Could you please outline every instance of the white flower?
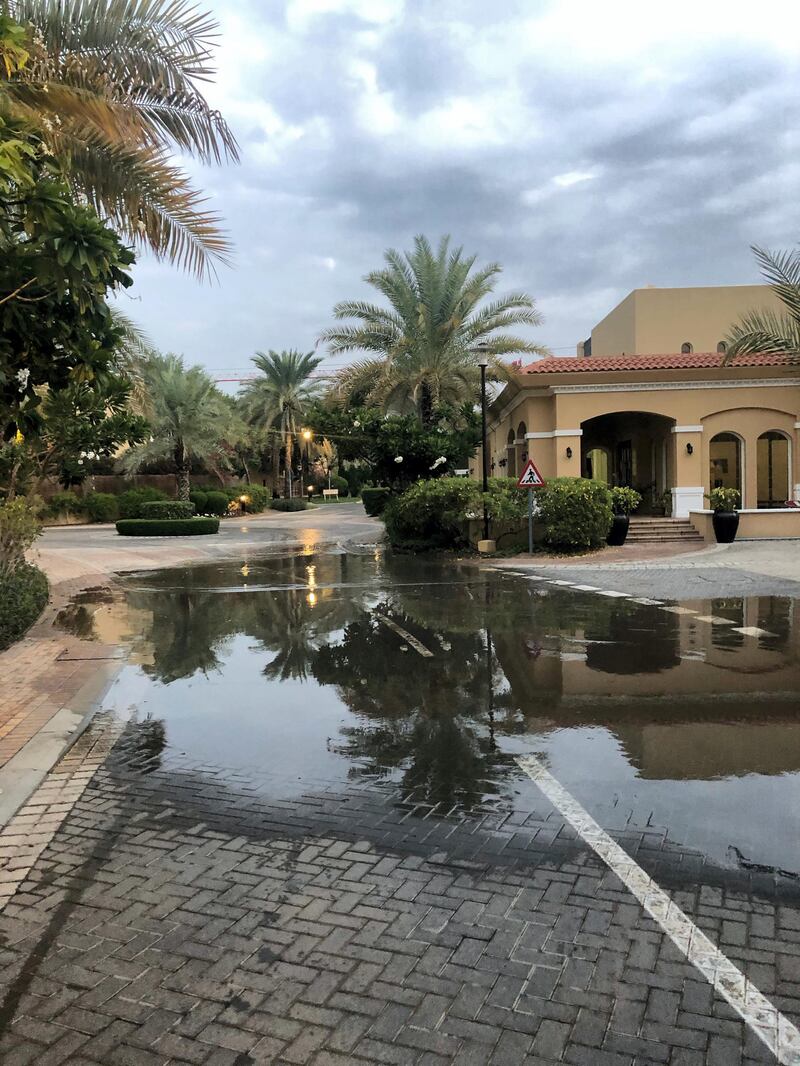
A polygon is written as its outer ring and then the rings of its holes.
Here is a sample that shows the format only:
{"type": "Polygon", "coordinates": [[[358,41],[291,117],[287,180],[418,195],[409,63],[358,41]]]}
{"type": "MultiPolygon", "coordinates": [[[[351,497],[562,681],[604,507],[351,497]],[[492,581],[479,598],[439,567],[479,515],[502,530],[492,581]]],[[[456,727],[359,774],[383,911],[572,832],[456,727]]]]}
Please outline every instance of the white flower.
{"type": "Polygon", "coordinates": [[[77,465],[82,465],[84,464],[84,460],[81,458],[80,457],[77,461],[77,465]]]}
{"type": "Polygon", "coordinates": [[[357,428],[356,429],[361,427],[361,424],[359,420],[355,420],[353,424],[353,428],[357,428]]]}
{"type": "Polygon", "coordinates": [[[27,388],[30,375],[30,369],[24,368],[17,371],[16,377],[19,384],[19,391],[22,392],[27,388]]]}
{"type": "Polygon", "coordinates": [[[394,458],[395,463],[399,464],[403,462],[403,458],[402,456],[398,456],[394,458]]]}

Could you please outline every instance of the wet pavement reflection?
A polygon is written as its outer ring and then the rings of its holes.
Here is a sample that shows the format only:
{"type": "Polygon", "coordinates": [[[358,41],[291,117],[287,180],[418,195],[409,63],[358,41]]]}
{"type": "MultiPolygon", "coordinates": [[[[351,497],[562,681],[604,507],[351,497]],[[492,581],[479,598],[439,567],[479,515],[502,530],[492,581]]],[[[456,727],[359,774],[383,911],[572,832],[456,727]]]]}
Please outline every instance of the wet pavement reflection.
{"type": "Polygon", "coordinates": [[[129,645],[130,657],[105,705],[144,724],[137,764],[143,773],[155,767],[251,773],[261,789],[288,800],[321,783],[344,790],[354,782],[374,780],[438,814],[513,808],[518,797],[533,787],[514,763],[515,754],[541,752],[556,776],[606,828],[667,828],[670,839],[726,865],[800,873],[797,845],[800,804],[800,605],[792,597],[743,597],[661,604],[579,591],[549,582],[431,561],[345,551],[195,566],[127,576],[114,594],[91,590],[62,611],[56,623],[83,637],[129,645]]]}

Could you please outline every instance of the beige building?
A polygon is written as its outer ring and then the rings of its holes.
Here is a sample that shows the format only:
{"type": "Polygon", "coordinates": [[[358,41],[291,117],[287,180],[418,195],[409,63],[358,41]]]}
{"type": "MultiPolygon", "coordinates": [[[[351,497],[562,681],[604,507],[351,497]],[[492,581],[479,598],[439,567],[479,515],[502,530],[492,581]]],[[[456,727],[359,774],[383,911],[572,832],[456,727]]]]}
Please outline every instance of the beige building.
{"type": "Polygon", "coordinates": [[[577,345],[577,356],[653,355],[665,353],[724,352],[730,326],[751,309],[762,308],[779,311],[781,305],[767,285],[664,288],[652,286],[634,290],[592,329],[591,338],[577,345]]]}
{"type": "MultiPolygon", "coordinates": [[[[542,359],[518,370],[491,406],[487,435],[491,475],[517,477],[526,459],[532,456],[544,477],[591,476],[612,485],[630,485],[645,497],[641,512],[691,518],[704,535],[710,536],[706,495],[715,486],[735,487],[741,492],[742,536],[800,536],[800,511],[786,506],[800,497],[800,361],[788,355],[742,355],[731,361],[718,348],[733,322],[750,307],[769,303],[762,286],[727,289],[636,290],[592,331],[591,356],[542,359]],[[664,355],[670,336],[683,339],[664,355]],[[618,347],[610,353],[606,349],[616,335],[618,347]],[[640,343],[649,351],[635,351],[640,343]]],[[[479,474],[480,455],[472,470],[479,474]]]]}

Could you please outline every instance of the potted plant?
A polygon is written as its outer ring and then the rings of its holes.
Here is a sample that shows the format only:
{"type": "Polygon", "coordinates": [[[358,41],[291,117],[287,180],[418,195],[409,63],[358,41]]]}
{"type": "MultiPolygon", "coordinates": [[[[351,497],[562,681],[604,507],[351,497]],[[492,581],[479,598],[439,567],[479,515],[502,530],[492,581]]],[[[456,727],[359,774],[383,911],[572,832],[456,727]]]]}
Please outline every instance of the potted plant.
{"type": "Polygon", "coordinates": [[[737,489],[721,487],[713,488],[707,496],[713,511],[712,521],[717,543],[730,543],[734,541],[739,526],[739,514],[736,508],[740,499],[740,493],[737,489]]]}
{"type": "Polygon", "coordinates": [[[642,494],[631,488],[618,486],[611,489],[613,515],[612,524],[607,537],[607,544],[611,546],[620,546],[624,544],[629,530],[629,518],[630,512],[635,510],[642,502],[642,494]]]}
{"type": "Polygon", "coordinates": [[[667,489],[657,497],[659,508],[664,517],[671,517],[673,504],[672,497],[672,489],[667,489]]]}

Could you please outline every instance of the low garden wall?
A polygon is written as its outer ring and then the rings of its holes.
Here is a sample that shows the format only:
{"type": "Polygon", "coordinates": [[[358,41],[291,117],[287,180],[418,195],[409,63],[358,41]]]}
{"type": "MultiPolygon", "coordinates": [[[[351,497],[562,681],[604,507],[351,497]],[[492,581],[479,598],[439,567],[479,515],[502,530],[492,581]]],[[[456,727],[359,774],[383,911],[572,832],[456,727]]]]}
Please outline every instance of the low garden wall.
{"type": "MultiPolygon", "coordinates": [[[[779,509],[744,509],[739,512],[740,518],[736,540],[771,539],[800,539],[800,508],[781,508],[779,509]]],[[[691,522],[709,544],[716,542],[712,524],[712,510],[690,511],[689,517],[691,522]]]]}

